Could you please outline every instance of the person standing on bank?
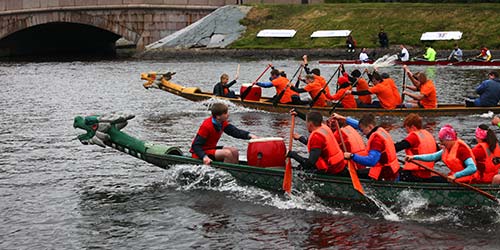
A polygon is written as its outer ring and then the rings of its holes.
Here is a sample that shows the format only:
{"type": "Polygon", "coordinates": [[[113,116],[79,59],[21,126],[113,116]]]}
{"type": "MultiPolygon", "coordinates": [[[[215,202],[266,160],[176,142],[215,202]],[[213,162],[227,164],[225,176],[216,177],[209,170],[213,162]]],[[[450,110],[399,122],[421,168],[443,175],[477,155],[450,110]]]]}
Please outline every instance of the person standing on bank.
{"type": "Polygon", "coordinates": [[[237,164],[239,160],[238,150],[234,147],[216,146],[223,132],[235,138],[244,139],[257,139],[258,137],[247,131],[241,130],[228,122],[229,114],[227,105],[220,103],[214,103],[211,108],[211,116],[203,121],[192,143],[190,151],[192,153],[192,157],[196,159],[202,159],[204,164],[209,165],[214,160],[237,164]]]}
{"type": "Polygon", "coordinates": [[[347,52],[354,53],[356,48],[356,42],[354,38],[353,38],[351,34],[349,34],[346,38],[346,40],[347,52]]]}
{"type": "Polygon", "coordinates": [[[388,48],[389,46],[389,39],[387,34],[382,27],[380,31],[378,34],[379,41],[381,48],[388,48]]]}

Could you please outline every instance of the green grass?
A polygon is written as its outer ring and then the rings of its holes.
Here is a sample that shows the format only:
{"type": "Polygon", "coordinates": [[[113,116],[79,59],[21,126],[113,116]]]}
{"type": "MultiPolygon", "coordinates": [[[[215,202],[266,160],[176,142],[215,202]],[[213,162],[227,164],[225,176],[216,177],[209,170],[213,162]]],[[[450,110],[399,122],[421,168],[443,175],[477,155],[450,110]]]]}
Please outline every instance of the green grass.
{"type": "MultiPolygon", "coordinates": [[[[464,33],[459,43],[461,49],[477,49],[484,44],[491,49],[500,49],[500,4],[473,4],[387,3],[343,3],[341,4],[294,5],[256,5],[241,23],[247,27],[245,34],[237,41],[230,46],[234,48],[345,48],[345,38],[317,38],[313,39],[309,37],[312,32],[318,30],[334,30],[345,29],[352,30],[352,34],[358,43],[358,47],[378,47],[378,40],[377,35],[382,26],[390,38],[390,45],[405,44],[409,46],[421,47],[423,43],[419,40],[422,32],[439,31],[460,31],[464,33]],[[294,38],[257,38],[256,34],[262,29],[293,29],[298,30],[294,38]]],[[[433,44],[436,49],[450,49],[456,41],[440,41],[433,44]]]]}

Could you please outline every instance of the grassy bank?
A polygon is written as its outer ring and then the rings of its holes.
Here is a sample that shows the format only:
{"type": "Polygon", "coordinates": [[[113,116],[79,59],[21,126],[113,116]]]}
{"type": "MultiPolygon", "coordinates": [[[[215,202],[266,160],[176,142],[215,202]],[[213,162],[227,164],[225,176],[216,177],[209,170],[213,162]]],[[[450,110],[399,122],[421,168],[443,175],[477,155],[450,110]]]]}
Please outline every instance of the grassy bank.
{"type": "MultiPolygon", "coordinates": [[[[422,47],[420,37],[423,32],[436,31],[460,31],[464,33],[459,43],[462,49],[477,49],[484,44],[492,49],[500,49],[500,4],[448,4],[438,3],[434,4],[420,3],[351,3],[348,4],[292,5],[256,5],[242,22],[247,28],[246,33],[237,41],[230,46],[234,48],[345,48],[345,38],[320,38],[310,39],[310,34],[317,30],[334,30],[345,29],[352,30],[352,34],[358,43],[358,47],[378,47],[378,41],[377,34],[382,26],[389,37],[391,47],[402,43],[414,47],[422,47]],[[257,38],[256,35],[260,29],[296,29],[297,33],[294,38],[257,38]]],[[[432,43],[436,49],[449,49],[456,41],[440,41],[432,43]]]]}

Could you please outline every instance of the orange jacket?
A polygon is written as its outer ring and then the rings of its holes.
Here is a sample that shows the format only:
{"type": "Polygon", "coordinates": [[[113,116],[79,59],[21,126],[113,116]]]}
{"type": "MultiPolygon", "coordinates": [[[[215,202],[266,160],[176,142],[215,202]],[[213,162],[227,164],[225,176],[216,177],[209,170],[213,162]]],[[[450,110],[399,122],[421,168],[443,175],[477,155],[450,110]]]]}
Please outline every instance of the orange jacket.
{"type": "MultiPolygon", "coordinates": [[[[318,81],[314,81],[314,82],[307,84],[304,88],[310,95],[312,99],[316,97],[320,92],[322,88],[322,87],[318,81]]],[[[314,106],[323,107],[327,106],[327,99],[323,92],[321,93],[317,100],[313,105],[314,106]]]]}
{"type": "Polygon", "coordinates": [[[357,108],[357,104],[355,99],[353,95],[349,94],[344,96],[345,92],[352,89],[352,87],[349,87],[345,88],[340,88],[336,94],[332,96],[332,100],[339,100],[342,98],[343,98],[341,102],[343,108],[357,108]]]}
{"type": "MultiPolygon", "coordinates": [[[[434,137],[428,131],[424,129],[420,129],[420,130],[409,133],[413,133],[418,137],[419,143],[417,148],[413,148],[405,149],[406,155],[415,155],[435,153],[437,150],[436,143],[434,137]]],[[[404,166],[404,170],[410,170],[414,176],[421,178],[431,178],[431,173],[423,168],[419,167],[415,164],[410,162],[406,162],[404,166]]],[[[434,162],[433,162],[416,161],[432,169],[434,168],[434,162]]]]}
{"type": "MultiPolygon", "coordinates": [[[[340,130],[342,134],[342,137],[346,146],[347,153],[348,152],[349,152],[361,155],[366,155],[366,146],[363,140],[363,139],[357,131],[352,127],[348,125],[343,127],[340,130]]],[[[338,130],[334,131],[334,136],[337,141],[337,142],[341,142],[341,140],[340,135],[338,130]]],[[[355,164],[357,169],[362,169],[366,167],[357,163],[355,164]]]]}
{"type": "MultiPolygon", "coordinates": [[[[364,78],[359,78],[359,79],[356,86],[356,91],[361,91],[370,89],[369,88],[369,86],[367,82],[364,78]]],[[[361,103],[366,104],[370,104],[372,103],[372,99],[370,95],[365,95],[363,96],[358,96],[358,99],[361,103]]]]}
{"type": "Polygon", "coordinates": [[[285,89],[285,87],[286,89],[281,99],[279,102],[282,103],[288,103],[292,102],[292,100],[291,96],[294,95],[298,95],[298,93],[297,93],[289,88],[289,86],[287,89],[287,85],[289,82],[290,81],[286,78],[281,76],[271,81],[273,85],[276,89],[277,95],[278,95],[285,89]]]}
{"type": "Polygon", "coordinates": [[[421,85],[420,88],[420,92],[424,97],[419,101],[421,105],[425,108],[436,108],[437,106],[437,102],[436,89],[432,81],[433,80],[428,80],[428,81],[421,85]]]}
{"type": "MultiPolygon", "coordinates": [[[[311,133],[310,138],[313,138],[313,135],[318,134],[325,139],[325,147],[321,149],[321,153],[320,157],[316,163],[317,169],[327,172],[331,174],[336,174],[344,170],[345,166],[345,162],[343,153],[341,150],[339,145],[334,137],[333,133],[329,127],[323,124],[311,133]]],[[[311,151],[311,139],[310,139],[307,146],[309,151],[311,151]]]]}
{"type": "Polygon", "coordinates": [[[387,155],[387,162],[382,162],[381,160],[374,166],[370,168],[369,175],[372,179],[378,180],[383,169],[388,167],[392,172],[392,176],[395,180],[400,167],[399,165],[393,140],[389,133],[380,126],[377,130],[372,133],[367,143],[368,147],[367,151],[369,152],[371,143],[377,136],[380,139],[384,142],[384,151],[380,153],[387,155]]]}
{"type": "MultiPolygon", "coordinates": [[[[459,139],[455,142],[455,143],[450,150],[444,149],[442,156],[442,160],[450,170],[451,171],[447,175],[452,175],[464,169],[465,169],[465,167],[464,163],[457,158],[457,151],[459,147],[459,145],[462,145],[466,147],[470,153],[475,163],[475,158],[470,148],[466,143],[459,139]]],[[[467,176],[466,176],[456,179],[456,181],[463,182],[470,182],[473,178],[474,174],[471,175],[467,176]]]]}
{"type": "Polygon", "coordinates": [[[486,142],[482,142],[475,145],[483,150],[486,157],[484,164],[477,161],[477,170],[474,176],[474,183],[491,183],[495,175],[498,174],[500,164],[495,165],[493,162],[493,157],[500,157],[500,146],[497,144],[494,151],[491,152],[486,142]]]}

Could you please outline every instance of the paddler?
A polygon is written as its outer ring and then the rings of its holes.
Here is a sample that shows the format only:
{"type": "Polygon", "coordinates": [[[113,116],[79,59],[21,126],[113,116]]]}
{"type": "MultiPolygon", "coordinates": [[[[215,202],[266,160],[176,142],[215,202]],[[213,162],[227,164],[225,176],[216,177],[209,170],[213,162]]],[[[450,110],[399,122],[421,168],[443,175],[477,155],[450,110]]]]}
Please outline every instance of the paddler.
{"type": "Polygon", "coordinates": [[[485,46],[483,46],[482,45],[480,54],[477,57],[476,55],[476,60],[480,61],[489,62],[491,60],[492,56],[491,51],[485,46]]]}
{"type": "Polygon", "coordinates": [[[327,82],[324,77],[321,76],[321,72],[319,68],[309,69],[308,64],[308,59],[307,55],[304,55],[303,58],[303,66],[306,73],[307,74],[311,74],[314,76],[314,80],[317,81],[322,88],[324,87],[324,93],[325,97],[329,100],[332,100],[332,96],[328,85],[326,84],[327,82]]]}
{"type": "Polygon", "coordinates": [[[404,70],[410,80],[413,84],[413,86],[409,85],[405,87],[412,91],[418,91],[417,93],[413,93],[407,90],[404,91],[403,94],[412,98],[409,102],[402,104],[408,108],[415,108],[417,107],[426,109],[429,108],[437,108],[437,104],[436,89],[434,84],[432,80],[428,79],[425,73],[421,72],[414,74],[409,70],[407,65],[403,65],[404,70]]]}
{"type": "Polygon", "coordinates": [[[348,125],[359,130],[368,138],[367,147],[367,155],[350,152],[344,152],[344,159],[352,159],[354,162],[367,167],[367,169],[358,170],[358,175],[365,178],[369,177],[376,180],[397,181],[399,177],[399,172],[400,166],[396,154],[394,143],[391,136],[384,128],[376,125],[375,116],[371,114],[365,114],[359,121],[349,117],[346,118],[336,113],[332,116],[336,119],[346,121],[348,125]]]}
{"type": "Polygon", "coordinates": [[[492,119],[491,122],[492,125],[497,126],[500,128],[500,117],[495,115],[492,119]]]}
{"type": "Polygon", "coordinates": [[[481,124],[476,128],[475,133],[476,141],[479,143],[472,149],[477,165],[477,172],[475,173],[473,183],[480,183],[491,184],[494,176],[498,174],[499,169],[500,165],[498,160],[493,160],[500,157],[500,147],[498,143],[498,140],[494,132],[485,124],[481,124]]]}
{"type": "Polygon", "coordinates": [[[474,98],[470,97],[465,100],[467,106],[490,107],[498,106],[500,99],[500,82],[499,73],[496,71],[490,71],[488,74],[488,79],[483,81],[480,85],[476,87],[475,92],[480,95],[478,98],[474,98]]]}
{"type": "Polygon", "coordinates": [[[436,59],[436,52],[429,43],[425,46],[426,48],[426,52],[423,56],[423,58],[430,62],[434,62],[436,59]]]}
{"type": "Polygon", "coordinates": [[[283,73],[276,69],[273,69],[270,74],[271,74],[270,78],[270,82],[257,82],[256,84],[261,87],[267,88],[274,87],[276,88],[276,94],[275,98],[277,98],[284,90],[283,95],[279,101],[279,103],[290,104],[296,104],[300,105],[305,103],[300,100],[299,94],[291,89],[289,85],[290,80],[283,76],[283,73]]]}
{"type": "Polygon", "coordinates": [[[312,106],[321,107],[326,107],[327,105],[327,99],[324,92],[321,92],[322,88],[321,84],[320,83],[312,74],[308,74],[305,78],[307,85],[303,88],[296,88],[295,86],[291,86],[292,90],[296,91],[298,93],[303,93],[308,92],[311,97],[311,99],[316,98],[316,100],[312,105],[312,106]],[[317,98],[315,97],[318,96],[317,98]]]}
{"type": "MultiPolygon", "coordinates": [[[[333,116],[328,119],[326,123],[329,128],[333,131],[335,139],[339,142],[344,142],[346,147],[346,151],[341,147],[342,152],[351,152],[356,154],[365,155],[367,154],[366,149],[366,145],[359,133],[356,130],[356,129],[346,123],[345,121],[335,119],[333,116]],[[339,124],[340,132],[337,128],[337,122],[339,124]]],[[[356,169],[364,169],[365,166],[356,163],[356,169]]]]}
{"type": "Polygon", "coordinates": [[[374,101],[370,104],[360,104],[359,107],[374,108],[395,109],[401,102],[401,96],[396,95],[397,91],[394,90],[395,86],[392,86],[390,80],[385,79],[376,71],[372,74],[368,76],[372,77],[370,78],[375,85],[367,90],[357,91],[353,91],[349,90],[345,93],[349,94],[361,96],[375,94],[379,101],[374,101]]]}
{"type": "Polygon", "coordinates": [[[212,116],[204,120],[201,125],[192,143],[190,151],[192,153],[192,157],[196,159],[202,159],[204,164],[209,165],[212,160],[221,161],[228,163],[238,163],[239,159],[238,149],[232,147],[216,146],[223,132],[235,138],[244,139],[254,139],[259,138],[247,131],[241,130],[228,122],[229,114],[227,105],[220,103],[214,103],[211,108],[211,112],[212,116]]]}
{"type": "Polygon", "coordinates": [[[219,96],[231,98],[236,98],[235,91],[228,89],[237,82],[238,76],[239,75],[236,75],[234,80],[230,82],[229,81],[229,77],[226,73],[222,74],[220,78],[220,82],[215,85],[213,91],[214,96],[219,96]]]}
{"type": "Polygon", "coordinates": [[[406,156],[406,161],[415,160],[424,161],[428,162],[433,161],[442,160],[450,170],[447,178],[451,181],[455,181],[467,183],[471,182],[477,169],[473,153],[471,149],[467,144],[457,137],[457,134],[451,125],[447,124],[441,128],[438,134],[441,150],[435,153],[410,156],[406,156]]]}
{"type": "MultiPolygon", "coordinates": [[[[408,134],[406,138],[395,144],[396,153],[404,149],[407,155],[418,155],[435,153],[438,147],[434,138],[431,133],[424,129],[423,129],[421,116],[412,113],[404,118],[403,126],[408,134]]],[[[432,177],[430,172],[424,169],[419,167],[415,164],[407,161],[404,166],[400,178],[401,181],[416,182],[438,182],[442,181],[441,178],[437,178],[432,177]]],[[[434,162],[418,162],[432,169],[434,168],[434,162]]]]}
{"type": "MultiPolygon", "coordinates": [[[[313,170],[322,173],[333,174],[345,176],[348,176],[349,174],[345,167],[346,163],[344,159],[343,154],[338,143],[334,137],[333,133],[329,127],[324,124],[322,115],[318,112],[311,112],[306,115],[306,126],[311,135],[307,138],[298,134],[294,134],[294,139],[298,140],[307,146],[309,154],[309,158],[304,158],[294,151],[289,151],[287,155],[297,161],[305,170],[313,170]]],[[[297,114],[292,111],[293,116],[297,114]]]]}

